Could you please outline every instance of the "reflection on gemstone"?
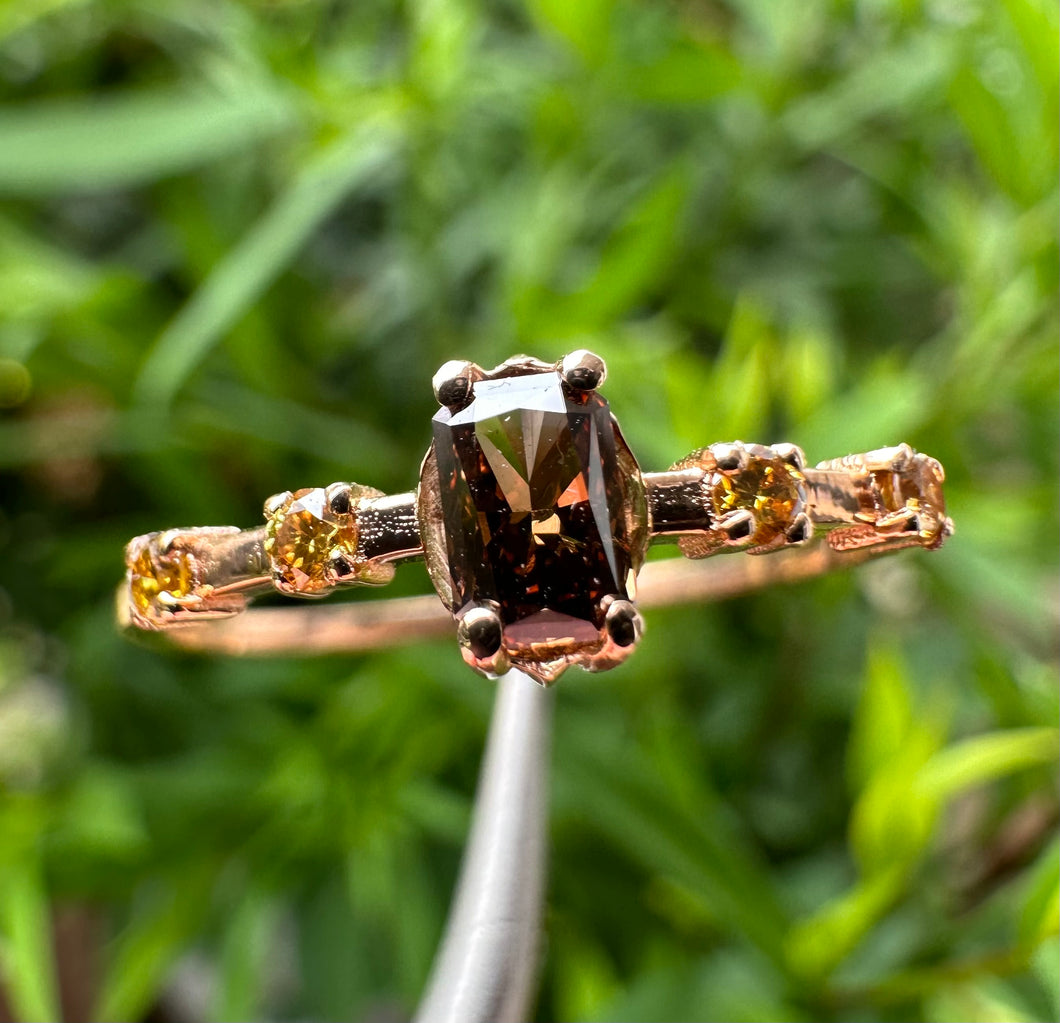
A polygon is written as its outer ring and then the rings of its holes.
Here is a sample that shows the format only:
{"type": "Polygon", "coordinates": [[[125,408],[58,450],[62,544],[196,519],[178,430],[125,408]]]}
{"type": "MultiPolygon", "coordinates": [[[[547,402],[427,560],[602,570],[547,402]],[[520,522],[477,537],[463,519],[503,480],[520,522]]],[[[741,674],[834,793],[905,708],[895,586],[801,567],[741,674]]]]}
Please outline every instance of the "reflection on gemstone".
{"type": "Polygon", "coordinates": [[[541,647],[554,652],[556,644],[563,644],[566,653],[599,644],[599,633],[597,627],[591,622],[545,608],[506,626],[505,635],[508,648],[514,655],[533,655],[535,648],[541,647]]]}

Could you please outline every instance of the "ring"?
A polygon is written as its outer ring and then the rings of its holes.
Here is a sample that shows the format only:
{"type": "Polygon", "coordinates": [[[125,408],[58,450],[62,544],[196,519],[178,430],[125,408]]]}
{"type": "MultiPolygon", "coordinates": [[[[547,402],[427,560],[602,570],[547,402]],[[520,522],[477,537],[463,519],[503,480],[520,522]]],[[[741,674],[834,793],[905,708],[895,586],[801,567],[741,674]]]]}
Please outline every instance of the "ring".
{"type": "MultiPolygon", "coordinates": [[[[346,481],[274,495],[265,502],[265,525],[254,529],[207,527],[171,529],[134,538],[126,547],[126,576],[118,595],[118,622],[130,630],[165,634],[187,648],[265,653],[268,632],[252,622],[278,609],[261,609],[240,619],[242,641],[211,642],[210,631],[230,629],[234,623],[204,624],[243,613],[252,599],[268,592],[313,599],[347,586],[386,584],[400,562],[422,559],[470,667],[492,677],[516,667],[546,686],[573,664],[593,672],[613,668],[631,654],[643,632],[636,584],[650,544],[676,543],[687,559],[704,559],[727,551],[761,555],[807,547],[821,535],[827,540],[806,561],[807,575],[908,546],[936,549],[954,529],[945,511],[941,463],[902,444],[807,466],[802,450],[793,444],[718,443],[693,451],[663,472],[642,472],[599,388],[607,376],[604,361],[581,349],[552,364],[518,355],[490,371],[467,361],[448,362],[433,377],[439,407],[416,491],[393,495],[346,481]]],[[[407,601],[372,618],[371,604],[340,609],[385,626],[387,636],[419,627],[407,601]]],[[[312,641],[305,608],[298,611],[307,649],[328,645],[312,641]]]]}

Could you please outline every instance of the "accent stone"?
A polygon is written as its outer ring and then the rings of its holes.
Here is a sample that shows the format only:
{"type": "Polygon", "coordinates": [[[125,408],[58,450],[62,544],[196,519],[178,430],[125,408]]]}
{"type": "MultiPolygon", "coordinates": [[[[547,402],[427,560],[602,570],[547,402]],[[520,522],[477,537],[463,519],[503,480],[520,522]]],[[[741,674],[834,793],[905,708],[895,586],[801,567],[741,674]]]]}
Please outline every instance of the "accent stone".
{"type": "Polygon", "coordinates": [[[881,495],[884,509],[892,512],[907,507],[943,515],[945,510],[945,501],[943,493],[941,468],[935,460],[921,454],[915,454],[901,470],[877,470],[872,473],[874,482],[881,495]]]}
{"type": "Polygon", "coordinates": [[[148,617],[157,612],[156,601],[160,593],[165,592],[176,598],[186,597],[192,589],[193,579],[187,556],[180,552],[164,555],[153,556],[152,544],[147,542],[129,565],[129,592],[133,605],[139,614],[148,617]]]}
{"type": "Polygon", "coordinates": [[[719,517],[737,509],[745,509],[754,513],[757,529],[750,541],[756,545],[767,545],[780,539],[803,506],[798,485],[801,476],[781,457],[767,457],[751,454],[745,468],[732,475],[717,472],[711,480],[711,498],[714,515],[719,517]]]}
{"type": "Polygon", "coordinates": [[[353,515],[338,515],[330,510],[325,490],[321,488],[299,490],[269,518],[266,528],[265,551],[271,560],[273,569],[284,584],[297,593],[308,594],[325,592],[334,586],[329,569],[329,557],[337,548],[353,555],[356,551],[357,533],[353,515]]]}
{"type": "Polygon", "coordinates": [[[646,546],[647,507],[639,468],[612,420],[607,402],[596,393],[568,390],[555,370],[476,381],[471,402],[458,412],[443,407],[434,418],[434,457],[437,467],[443,551],[431,556],[432,542],[425,540],[430,571],[443,601],[455,614],[483,601],[496,603],[504,626],[505,647],[516,661],[540,662],[603,646],[604,609],[599,605],[605,596],[630,597],[646,546]]]}

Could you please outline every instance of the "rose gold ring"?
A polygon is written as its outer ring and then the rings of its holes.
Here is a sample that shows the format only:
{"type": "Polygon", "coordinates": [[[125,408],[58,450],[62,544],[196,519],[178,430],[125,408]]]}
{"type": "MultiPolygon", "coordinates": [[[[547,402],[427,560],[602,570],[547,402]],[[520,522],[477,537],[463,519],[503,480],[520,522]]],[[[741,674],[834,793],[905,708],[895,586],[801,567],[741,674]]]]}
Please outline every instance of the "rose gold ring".
{"type": "Polygon", "coordinates": [[[616,666],[632,652],[644,630],[640,606],[722,597],[819,573],[904,547],[938,548],[954,528],[945,514],[942,465],[903,444],[808,466],[798,446],[722,443],[696,450],[663,472],[642,472],[599,389],[607,373],[600,357],[580,349],[552,365],[520,355],[489,371],[469,362],[447,362],[432,381],[440,406],[416,491],[388,496],[369,487],[344,482],[275,495],[265,502],[265,526],[177,528],[136,537],[126,548],[126,577],[118,596],[118,621],[134,631],[163,635],[178,647],[235,654],[314,653],[360,650],[455,628],[463,658],[475,670],[494,677],[514,666],[547,685],[573,664],[595,672],[616,666]],[[401,561],[423,560],[442,605],[428,597],[316,608],[264,608],[242,615],[253,597],[274,592],[297,597],[321,597],[342,587],[387,584],[401,561]],[[727,552],[777,556],[768,560],[734,559],[705,568],[672,561],[651,564],[638,581],[649,544],[676,543],[686,558],[698,560],[727,552]]]}

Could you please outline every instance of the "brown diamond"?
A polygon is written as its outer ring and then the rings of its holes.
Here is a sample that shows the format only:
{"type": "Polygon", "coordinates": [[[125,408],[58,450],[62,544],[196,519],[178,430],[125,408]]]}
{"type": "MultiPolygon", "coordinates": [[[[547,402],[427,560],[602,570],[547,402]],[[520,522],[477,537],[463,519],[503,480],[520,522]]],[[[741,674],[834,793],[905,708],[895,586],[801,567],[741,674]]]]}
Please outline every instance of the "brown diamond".
{"type": "Polygon", "coordinates": [[[455,614],[484,601],[497,605],[504,628],[504,644],[514,662],[541,663],[576,654],[591,654],[602,647],[606,596],[630,597],[646,544],[647,507],[639,468],[611,416],[607,402],[595,392],[568,391],[555,369],[477,381],[470,404],[455,412],[443,407],[434,418],[434,444],[425,464],[421,495],[424,542],[432,579],[444,603],[455,614]]]}

